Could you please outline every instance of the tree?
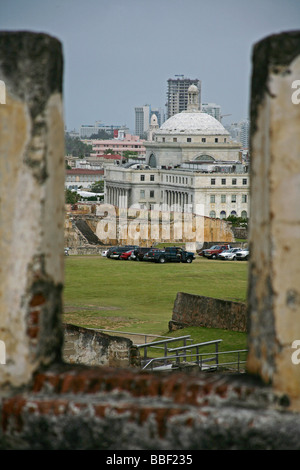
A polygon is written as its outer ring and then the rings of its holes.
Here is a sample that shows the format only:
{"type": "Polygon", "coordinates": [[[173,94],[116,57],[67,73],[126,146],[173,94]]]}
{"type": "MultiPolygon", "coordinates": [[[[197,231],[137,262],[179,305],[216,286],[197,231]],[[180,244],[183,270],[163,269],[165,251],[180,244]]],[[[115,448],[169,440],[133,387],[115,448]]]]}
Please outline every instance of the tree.
{"type": "Polygon", "coordinates": [[[99,130],[98,133],[90,135],[90,139],[101,140],[108,140],[112,138],[113,134],[113,132],[107,132],[104,130],[99,130]]]}
{"type": "Polygon", "coordinates": [[[71,190],[67,188],[65,190],[65,203],[68,204],[75,204],[80,198],[79,194],[78,193],[71,190]]]}
{"type": "Polygon", "coordinates": [[[90,186],[92,192],[97,193],[102,193],[104,190],[104,181],[98,181],[91,184],[91,188],[90,186]]]}
{"type": "Polygon", "coordinates": [[[247,218],[239,217],[232,215],[231,215],[226,218],[226,221],[231,222],[233,227],[242,227],[247,228],[248,224],[248,220],[247,218]]]}
{"type": "Polygon", "coordinates": [[[82,158],[90,156],[90,154],[92,150],[92,146],[88,145],[83,142],[77,137],[71,137],[67,132],[65,135],[65,148],[67,155],[73,155],[71,156],[82,158]]]}
{"type": "Polygon", "coordinates": [[[127,159],[130,158],[137,158],[138,156],[138,152],[134,151],[127,150],[123,152],[123,157],[127,159]]]}
{"type": "Polygon", "coordinates": [[[104,150],[104,154],[114,154],[114,150],[109,148],[109,149],[104,150]]]}

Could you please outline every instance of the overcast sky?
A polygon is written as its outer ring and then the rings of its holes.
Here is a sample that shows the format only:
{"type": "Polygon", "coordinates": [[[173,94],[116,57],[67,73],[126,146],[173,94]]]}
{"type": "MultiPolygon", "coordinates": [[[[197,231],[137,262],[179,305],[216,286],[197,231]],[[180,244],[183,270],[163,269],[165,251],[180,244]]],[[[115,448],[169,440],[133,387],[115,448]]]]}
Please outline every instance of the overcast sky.
{"type": "Polygon", "coordinates": [[[202,102],[214,102],[220,105],[222,113],[231,115],[223,118],[223,125],[248,118],[251,71],[251,57],[253,44],[271,34],[300,28],[300,0],[0,0],[0,30],[24,30],[44,32],[56,37],[62,42],[64,54],[64,110],[67,129],[79,128],[81,124],[93,124],[97,119],[106,124],[126,125],[134,132],[134,107],[146,104],[156,107],[164,107],[166,102],[167,80],[178,75],[202,80],[202,102]]]}

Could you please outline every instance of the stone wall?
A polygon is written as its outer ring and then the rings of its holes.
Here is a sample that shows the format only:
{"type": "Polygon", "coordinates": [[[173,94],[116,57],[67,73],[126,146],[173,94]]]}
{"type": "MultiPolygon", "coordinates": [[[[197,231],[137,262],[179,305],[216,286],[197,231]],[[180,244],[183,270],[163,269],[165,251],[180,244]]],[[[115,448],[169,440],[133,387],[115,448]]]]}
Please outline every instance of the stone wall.
{"type": "Polygon", "coordinates": [[[64,324],[64,336],[63,359],[66,363],[70,363],[90,365],[102,365],[114,367],[122,367],[139,366],[140,364],[138,349],[135,347],[130,339],[117,336],[111,336],[98,331],[84,328],[68,324],[64,324]]]}
{"type": "Polygon", "coordinates": [[[169,329],[172,330],[189,326],[194,326],[212,328],[218,328],[243,332],[247,331],[247,306],[243,303],[229,301],[179,292],[177,295],[174,303],[172,319],[169,324],[169,329]]]}

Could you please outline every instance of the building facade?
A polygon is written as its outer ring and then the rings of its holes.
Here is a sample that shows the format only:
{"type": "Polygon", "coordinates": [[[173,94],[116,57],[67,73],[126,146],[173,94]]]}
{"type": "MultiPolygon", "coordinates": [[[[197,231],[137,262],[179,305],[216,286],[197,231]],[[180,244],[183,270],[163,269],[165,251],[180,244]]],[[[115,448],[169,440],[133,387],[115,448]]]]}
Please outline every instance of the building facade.
{"type": "Polygon", "coordinates": [[[94,169],[77,168],[73,168],[75,169],[66,170],[65,175],[65,188],[73,190],[78,190],[79,188],[88,189],[90,188],[92,184],[99,181],[103,181],[104,175],[104,169],[92,170],[94,169]]]}
{"type": "Polygon", "coordinates": [[[123,136],[118,138],[105,140],[92,140],[92,152],[90,156],[95,158],[103,154],[109,150],[112,150],[114,154],[123,155],[125,151],[136,152],[138,156],[145,156],[146,149],[144,145],[144,141],[139,138],[138,136],[134,136],[130,134],[126,134],[123,136]]]}
{"type": "Polygon", "coordinates": [[[122,207],[130,207],[135,206],[147,209],[153,209],[159,206],[165,211],[172,210],[199,213],[208,217],[219,218],[225,218],[231,215],[248,218],[249,214],[249,166],[242,161],[240,154],[241,145],[231,140],[230,135],[218,120],[207,114],[200,111],[198,103],[199,94],[197,86],[191,85],[189,89],[187,110],[172,116],[158,129],[154,133],[151,140],[145,142],[146,151],[145,164],[139,164],[128,166],[107,166],[105,172],[105,199],[107,203],[122,207]]]}
{"type": "Polygon", "coordinates": [[[125,126],[127,125],[108,125],[104,124],[100,121],[96,121],[94,125],[81,125],[79,131],[79,137],[80,139],[85,138],[90,138],[93,134],[97,134],[100,131],[104,131],[111,134],[116,130],[124,130],[122,131],[127,132],[130,130],[125,126]]]}

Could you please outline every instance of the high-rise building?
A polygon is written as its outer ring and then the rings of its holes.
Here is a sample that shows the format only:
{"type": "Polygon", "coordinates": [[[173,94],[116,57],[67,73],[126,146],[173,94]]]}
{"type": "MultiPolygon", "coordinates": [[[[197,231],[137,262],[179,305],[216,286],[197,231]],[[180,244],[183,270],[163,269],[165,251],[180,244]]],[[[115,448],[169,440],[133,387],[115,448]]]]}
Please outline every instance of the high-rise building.
{"type": "Polygon", "coordinates": [[[241,147],[244,149],[249,149],[249,137],[250,123],[249,119],[246,119],[239,122],[236,122],[231,124],[227,126],[225,126],[228,131],[233,139],[241,143],[241,147]]]}
{"type": "Polygon", "coordinates": [[[221,122],[221,106],[214,103],[202,103],[202,111],[210,115],[216,119],[221,122]]]}
{"type": "Polygon", "coordinates": [[[167,119],[174,115],[179,113],[187,109],[188,99],[188,90],[191,85],[196,85],[199,91],[199,109],[201,106],[201,81],[198,79],[194,79],[186,78],[182,75],[175,75],[176,79],[168,79],[167,101],[166,105],[167,111],[166,110],[167,119]]]}
{"type": "Polygon", "coordinates": [[[135,107],[135,135],[142,137],[148,132],[150,120],[150,105],[146,104],[146,105],[138,107],[135,107]]]}

